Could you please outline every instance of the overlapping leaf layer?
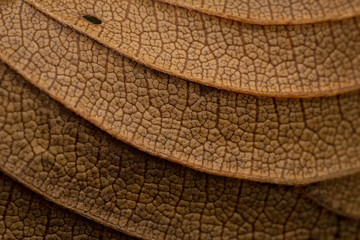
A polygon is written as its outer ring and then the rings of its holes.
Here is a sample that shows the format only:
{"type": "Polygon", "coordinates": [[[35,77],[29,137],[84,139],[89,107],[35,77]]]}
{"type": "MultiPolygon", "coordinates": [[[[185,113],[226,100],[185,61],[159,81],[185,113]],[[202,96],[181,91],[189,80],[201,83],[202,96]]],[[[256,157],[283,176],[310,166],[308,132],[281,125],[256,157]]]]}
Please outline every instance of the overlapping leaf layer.
{"type": "Polygon", "coordinates": [[[150,0],[123,1],[109,0],[94,1],[84,0],[53,1],[49,0],[26,0],[44,13],[94,39],[128,57],[153,68],[191,81],[231,91],[267,96],[298,97],[326,96],[359,89],[360,71],[360,22],[358,17],[350,18],[339,21],[314,24],[286,26],[266,26],[240,23],[206,15],[150,0]],[[82,18],[87,15],[94,16],[102,20],[104,24],[96,25],[82,18]]]}
{"type": "Polygon", "coordinates": [[[89,239],[94,240],[98,239],[121,240],[132,240],[133,238],[120,233],[86,219],[59,207],[37,195],[28,189],[1,173],[0,174],[0,212],[1,216],[0,223],[0,238],[9,240],[28,239],[89,239]]]}
{"type": "Polygon", "coordinates": [[[293,0],[286,1],[280,0],[260,1],[262,0],[212,0],[208,1],[198,0],[159,0],[157,1],[168,3],[172,5],[179,6],[198,11],[203,13],[237,21],[265,25],[296,24],[306,24],[328,21],[334,21],[360,15],[360,1],[356,0],[351,1],[347,0],[309,0],[305,1],[293,0]]]}
{"type": "Polygon", "coordinates": [[[5,239],[49,238],[66,239],[126,239],[136,237],[144,239],[359,239],[360,204],[358,194],[360,163],[360,27],[358,18],[360,3],[346,1],[272,2],[210,1],[116,1],[112,0],[88,1],[9,0],[0,2],[0,168],[5,175],[0,175],[0,236],[5,239]]]}

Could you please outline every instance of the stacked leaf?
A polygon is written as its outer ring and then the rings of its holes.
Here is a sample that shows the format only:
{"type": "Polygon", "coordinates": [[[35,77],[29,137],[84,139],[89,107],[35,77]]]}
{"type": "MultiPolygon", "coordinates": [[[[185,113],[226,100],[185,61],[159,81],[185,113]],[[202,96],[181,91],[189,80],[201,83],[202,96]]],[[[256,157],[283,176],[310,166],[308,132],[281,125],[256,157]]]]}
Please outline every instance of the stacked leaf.
{"type": "Polygon", "coordinates": [[[105,0],[91,1],[10,0],[0,2],[0,167],[2,172],[24,185],[28,190],[4,176],[0,177],[2,215],[0,236],[6,239],[33,237],[82,238],[127,238],[124,234],[145,239],[359,239],[360,200],[358,196],[360,176],[360,24],[357,16],[360,12],[360,1],[269,2],[253,1],[248,2],[215,0],[207,3],[198,0],[126,1],[105,0]],[[35,215],[42,221],[40,227],[28,226],[35,215]]]}

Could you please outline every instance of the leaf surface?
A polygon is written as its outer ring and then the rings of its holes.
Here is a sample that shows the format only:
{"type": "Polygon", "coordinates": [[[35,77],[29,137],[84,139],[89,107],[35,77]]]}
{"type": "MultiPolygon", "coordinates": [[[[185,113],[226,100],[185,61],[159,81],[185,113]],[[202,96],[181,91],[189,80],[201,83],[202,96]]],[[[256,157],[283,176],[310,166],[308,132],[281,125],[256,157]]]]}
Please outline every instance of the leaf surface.
{"type": "Polygon", "coordinates": [[[311,185],[306,188],[307,195],[317,202],[325,207],[342,215],[358,219],[360,219],[360,173],[348,176],[337,179],[333,179],[311,185]]]}
{"type": "Polygon", "coordinates": [[[290,24],[300,24],[313,23],[327,21],[332,21],[360,15],[360,1],[356,0],[351,1],[347,0],[309,0],[305,1],[291,0],[287,1],[279,0],[268,1],[254,0],[212,0],[208,1],[196,0],[157,0],[159,1],[193,10],[227,19],[255,24],[269,25],[290,24]]]}
{"type": "Polygon", "coordinates": [[[48,201],[1,173],[0,174],[0,238],[8,240],[48,239],[61,240],[59,239],[90,240],[104,239],[113,240],[133,240],[134,238],[127,236],[77,215],[54,204],[48,201]]]}
{"type": "Polygon", "coordinates": [[[340,217],[302,196],[301,192],[296,188],[207,175],[148,155],[116,140],[71,112],[31,85],[5,65],[0,63],[0,168],[4,171],[52,201],[80,214],[121,231],[128,232],[146,239],[252,239],[302,239],[354,239],[359,236],[358,221],[347,218],[340,217]]]}
{"type": "Polygon", "coordinates": [[[325,96],[352,91],[359,89],[360,67],[360,24],[358,18],[352,18],[341,21],[328,22],[311,25],[287,26],[262,26],[225,20],[154,1],[143,0],[129,1],[104,0],[100,1],[69,0],[62,1],[40,0],[26,0],[44,13],[113,49],[129,58],[163,72],[189,80],[221,89],[264,96],[285,97],[305,97],[325,96]],[[94,24],[84,19],[88,15],[93,16],[102,21],[102,24],[94,24]]]}
{"type": "Polygon", "coordinates": [[[307,99],[280,99],[256,97],[219,90],[186,81],[154,71],[117,54],[105,47],[51,20],[25,3],[14,1],[10,6],[8,2],[2,2],[0,24],[1,32],[8,33],[0,38],[1,59],[19,72],[29,81],[66,106],[112,135],[144,151],[199,170],[214,174],[269,182],[289,184],[302,184],[344,175],[359,171],[360,165],[358,159],[360,148],[360,110],[359,91],[334,97],[307,99]]]}

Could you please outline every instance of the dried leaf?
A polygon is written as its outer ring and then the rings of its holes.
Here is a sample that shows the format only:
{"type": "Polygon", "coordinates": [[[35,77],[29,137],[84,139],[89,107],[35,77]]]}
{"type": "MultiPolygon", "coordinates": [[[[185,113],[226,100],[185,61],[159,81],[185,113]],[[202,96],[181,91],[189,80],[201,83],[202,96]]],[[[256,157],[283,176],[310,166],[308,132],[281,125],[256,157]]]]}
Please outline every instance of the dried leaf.
{"type": "Polygon", "coordinates": [[[351,18],[343,21],[329,22],[311,25],[287,26],[263,26],[247,24],[225,20],[154,1],[145,0],[127,1],[105,0],[100,1],[70,0],[63,1],[41,0],[24,0],[60,22],[70,26],[128,57],[153,68],[169,74],[203,84],[237,92],[267,96],[286,97],[308,97],[332,95],[359,89],[360,63],[360,24],[358,18],[351,18]],[[104,24],[96,25],[84,19],[88,14],[101,20],[104,24]]]}
{"type": "Polygon", "coordinates": [[[360,92],[351,93],[334,97],[307,99],[284,99],[262,98],[222,91],[172,77],[149,69],[115,53],[95,42],[74,32],[41,14],[25,3],[14,1],[11,6],[7,1],[0,4],[2,17],[0,21],[1,32],[7,33],[0,38],[1,59],[19,72],[29,81],[69,108],[117,138],[150,153],[193,168],[213,174],[277,183],[292,184],[302,184],[344,175],[359,171],[360,163],[358,159],[360,148],[360,92]]]}
{"type": "Polygon", "coordinates": [[[1,173],[0,174],[0,239],[13,240],[24,239],[22,240],[33,239],[65,239],[84,240],[89,239],[94,240],[98,239],[125,240],[131,240],[132,238],[72,213],[51,203],[39,196],[35,194],[28,189],[1,173]]]}
{"type": "Polygon", "coordinates": [[[9,0],[0,2],[0,126],[0,239],[68,239],[116,239],[131,238],[115,231],[146,239],[359,239],[360,216],[357,192],[360,179],[360,22],[360,0],[350,2],[345,0],[243,2],[239,1],[155,0],[118,1],[114,0],[86,1],[9,0]],[[313,183],[307,186],[284,186],[275,184],[295,185],[313,183]],[[2,174],[8,175],[25,186],[20,185],[2,174]]]}
{"type": "Polygon", "coordinates": [[[227,19],[256,24],[268,25],[291,24],[300,24],[313,23],[327,21],[333,21],[360,15],[360,0],[326,0],[308,1],[288,0],[290,1],[274,0],[270,1],[248,0],[214,0],[210,1],[196,0],[159,0],[157,1],[168,3],[172,5],[178,6],[227,19]]]}
{"type": "Polygon", "coordinates": [[[318,203],[325,207],[342,215],[358,219],[360,219],[360,173],[337,179],[334,179],[314,184],[306,188],[307,194],[310,197],[318,203]]]}
{"type": "Polygon", "coordinates": [[[298,189],[294,188],[207,175],[145,154],[114,139],[77,116],[28,83],[1,63],[0,104],[0,163],[1,169],[42,195],[56,203],[113,228],[147,239],[250,239],[321,239],[354,239],[359,236],[358,221],[340,217],[303,197],[298,189]]]}

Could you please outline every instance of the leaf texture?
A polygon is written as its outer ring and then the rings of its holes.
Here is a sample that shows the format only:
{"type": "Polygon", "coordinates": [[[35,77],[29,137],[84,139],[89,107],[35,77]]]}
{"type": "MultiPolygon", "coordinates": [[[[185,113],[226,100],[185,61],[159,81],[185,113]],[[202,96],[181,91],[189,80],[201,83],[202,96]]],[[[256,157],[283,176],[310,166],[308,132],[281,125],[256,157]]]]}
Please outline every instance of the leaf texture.
{"type": "Polygon", "coordinates": [[[207,175],[148,155],[118,141],[80,118],[31,85],[3,64],[0,64],[0,154],[0,168],[12,176],[47,198],[78,213],[119,230],[132,233],[146,239],[312,239],[355,239],[359,236],[358,221],[338,216],[304,197],[296,188],[207,175]]]}
{"type": "Polygon", "coordinates": [[[360,129],[359,91],[334,97],[307,99],[286,99],[264,98],[228,92],[189,82],[156,72],[119,55],[97,43],[72,31],[38,12],[27,4],[20,1],[12,2],[2,2],[0,26],[2,34],[0,43],[1,59],[19,72],[31,82],[74,111],[117,138],[154,155],[166,158],[198,170],[219,175],[278,183],[291,184],[303,184],[359,171],[360,129]]]}
{"type": "Polygon", "coordinates": [[[150,0],[123,1],[109,0],[96,1],[72,0],[61,1],[41,0],[25,0],[40,10],[59,21],[87,35],[126,56],[141,63],[166,73],[199,83],[236,92],[278,97],[304,97],[327,96],[359,89],[360,63],[360,26],[358,18],[352,18],[341,21],[329,22],[310,25],[288,26],[262,26],[225,20],[150,0]],[[95,16],[104,23],[97,26],[84,19],[85,15],[95,16]]]}
{"type": "Polygon", "coordinates": [[[269,25],[290,24],[303,24],[327,21],[333,21],[343,19],[360,15],[360,1],[356,0],[315,0],[305,1],[291,0],[287,1],[279,0],[272,1],[248,0],[213,0],[209,1],[193,0],[156,0],[158,1],[167,3],[173,5],[178,6],[227,19],[255,24],[269,25]]]}
{"type": "Polygon", "coordinates": [[[133,239],[129,236],[152,240],[182,239],[360,239],[360,217],[358,196],[360,180],[360,22],[360,0],[278,1],[254,1],[142,0],[126,1],[106,0],[90,1],[9,0],[0,2],[0,239],[133,239]]]}
{"type": "Polygon", "coordinates": [[[341,215],[348,216],[353,218],[360,219],[360,173],[356,174],[345,177],[338,179],[334,179],[314,184],[306,188],[307,195],[320,204],[331,210],[336,212],[341,215]]]}
{"type": "Polygon", "coordinates": [[[35,194],[28,189],[1,173],[0,174],[0,239],[8,240],[48,239],[58,240],[62,239],[87,240],[96,240],[102,238],[112,240],[130,240],[134,239],[86,219],[57,206],[47,201],[41,197],[35,194]]]}

